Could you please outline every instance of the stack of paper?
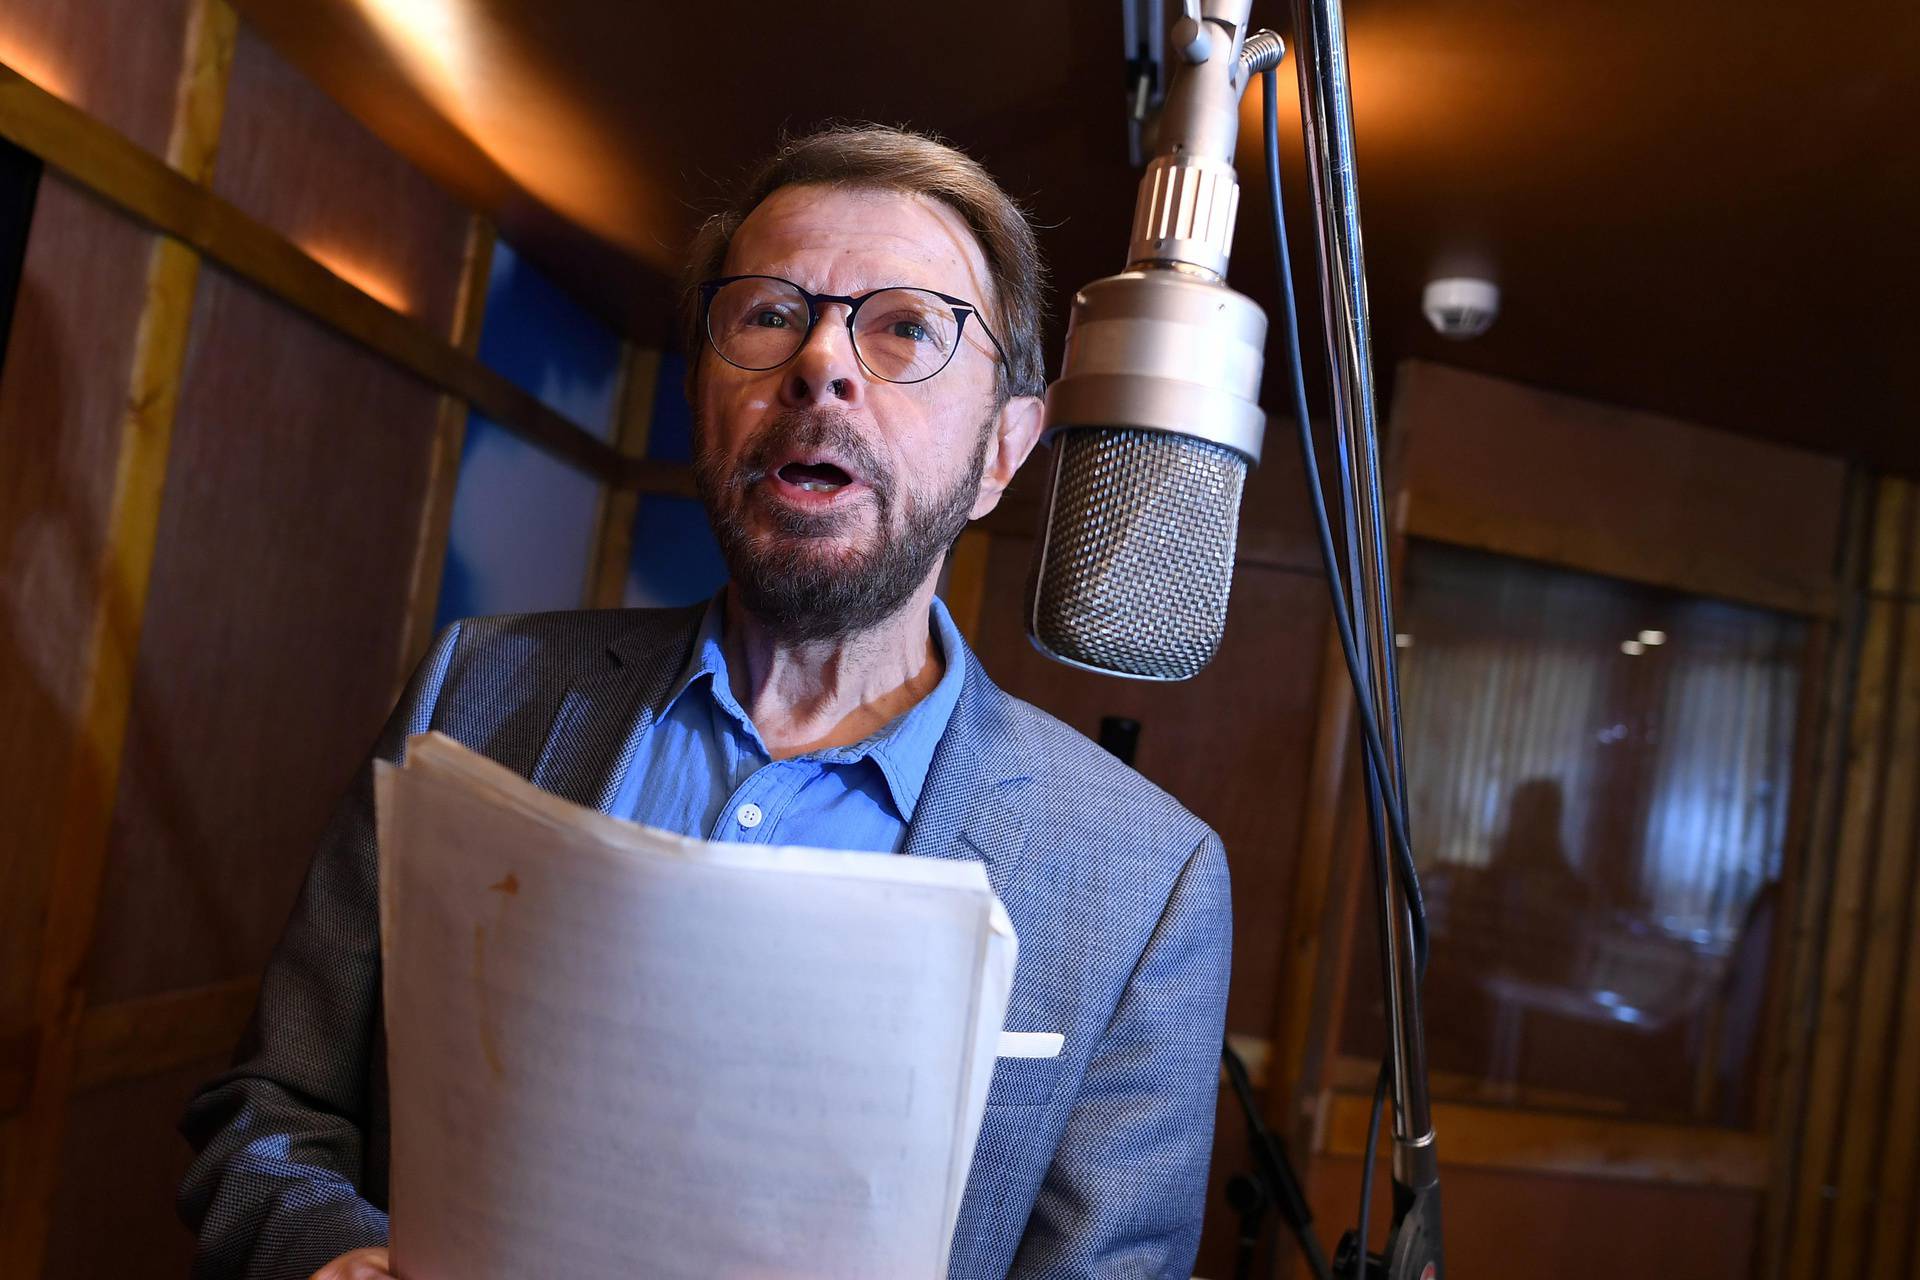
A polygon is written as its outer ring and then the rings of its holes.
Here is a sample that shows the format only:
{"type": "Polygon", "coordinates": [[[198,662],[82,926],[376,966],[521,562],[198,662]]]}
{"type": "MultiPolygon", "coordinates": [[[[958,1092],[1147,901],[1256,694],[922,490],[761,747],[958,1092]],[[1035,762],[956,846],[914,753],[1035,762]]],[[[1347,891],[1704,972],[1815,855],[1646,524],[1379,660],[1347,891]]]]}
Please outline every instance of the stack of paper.
{"type": "Polygon", "coordinates": [[[384,982],[391,1090],[393,1262],[407,1280],[633,1277],[941,1277],[977,1133],[1014,966],[1013,931],[978,862],[716,844],[675,836],[572,806],[438,734],[411,739],[404,768],[382,766],[377,777],[384,982]]]}

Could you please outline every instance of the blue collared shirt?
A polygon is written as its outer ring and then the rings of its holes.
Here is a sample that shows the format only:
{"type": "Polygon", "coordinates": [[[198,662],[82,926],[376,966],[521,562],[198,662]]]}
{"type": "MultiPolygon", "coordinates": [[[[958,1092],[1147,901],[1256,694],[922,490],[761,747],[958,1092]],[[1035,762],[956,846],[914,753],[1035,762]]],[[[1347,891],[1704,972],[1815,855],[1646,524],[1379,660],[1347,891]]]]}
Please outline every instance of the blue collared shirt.
{"type": "Polygon", "coordinates": [[[861,742],[775,762],[731,688],[722,637],[724,612],[718,596],[705,613],[689,664],[651,730],[641,740],[612,810],[613,814],[677,833],[715,840],[896,853],[903,845],[937,745],[948,724],[964,683],[965,646],[944,604],[936,597],[931,612],[932,631],[946,665],[937,687],[906,712],[861,742]]]}

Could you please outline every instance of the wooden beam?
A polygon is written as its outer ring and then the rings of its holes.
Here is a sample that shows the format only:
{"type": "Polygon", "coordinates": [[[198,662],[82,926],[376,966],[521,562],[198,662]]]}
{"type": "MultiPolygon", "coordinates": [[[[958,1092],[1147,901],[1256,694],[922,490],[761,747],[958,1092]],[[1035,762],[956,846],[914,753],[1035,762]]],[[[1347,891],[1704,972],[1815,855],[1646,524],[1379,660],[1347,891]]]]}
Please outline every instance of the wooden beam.
{"type": "MultiPolygon", "coordinates": [[[[639,499],[631,487],[610,485],[603,488],[597,520],[595,560],[588,584],[587,607],[613,608],[622,604],[632,548],[632,531],[639,499]]],[[[661,357],[659,350],[626,346],[617,421],[616,448],[628,459],[644,460],[648,446],[661,357]]]]}
{"type": "Polygon", "coordinates": [[[285,237],[258,222],[107,127],[8,69],[0,66],[0,135],[37,155],[77,183],[345,337],[454,396],[556,457],[607,482],[642,487],[692,488],[681,467],[630,465],[617,451],[456,346],[340,278],[285,237]]]}
{"type": "MultiPolygon", "coordinates": [[[[1866,1244],[1877,1222],[1908,1216],[1911,1205],[1883,1206],[1878,1169],[1891,1097],[1920,1089],[1920,1080],[1888,1080],[1887,1068],[1898,1005],[1897,984],[1913,927],[1906,905],[1915,876],[1916,780],[1920,780],[1920,603],[1891,604],[1895,629],[1891,662],[1894,690],[1889,702],[1871,852],[1872,870],[1869,892],[1859,920],[1860,942],[1853,973],[1855,1020],[1844,1093],[1831,1228],[1823,1262],[1833,1275],[1856,1274],[1866,1261],[1866,1244]]],[[[1895,528],[1894,546],[1884,549],[1884,563],[1896,583],[1904,585],[1914,578],[1920,523],[1912,485],[1896,482],[1906,495],[1904,528],[1895,528]]]]}
{"type": "Polygon", "coordinates": [[[216,1056],[234,1048],[257,1001],[259,980],[251,977],[90,1008],[81,1021],[74,1084],[77,1093],[111,1083],[152,1075],[216,1056]]]}
{"type": "Polygon", "coordinates": [[[1880,1213],[1879,1169],[1889,1105],[1898,1094],[1920,1089],[1920,1082],[1888,1080],[1887,1067],[1897,1026],[1898,986],[1911,930],[1906,904],[1914,877],[1915,781],[1920,772],[1920,617],[1920,604],[1901,607],[1894,667],[1898,674],[1892,705],[1870,885],[1859,921],[1860,939],[1855,971],[1855,1023],[1843,1097],[1832,1225],[1825,1263],[1837,1275],[1858,1271],[1864,1260],[1864,1244],[1880,1213]]]}
{"type": "MultiPolygon", "coordinates": [[[[1610,1179],[1756,1190],[1766,1186],[1768,1142],[1764,1135],[1696,1126],[1667,1125],[1613,1118],[1435,1101],[1432,1110],[1444,1175],[1447,1166],[1585,1176],[1610,1179]]],[[[1364,1154],[1371,1098],[1368,1093],[1330,1092],[1323,1098],[1322,1154],[1357,1157],[1364,1154]]],[[[1382,1123],[1382,1154],[1390,1150],[1390,1126],[1382,1123]]]]}
{"type": "MultiPolygon", "coordinates": [[[[395,686],[396,693],[432,643],[469,412],[467,404],[455,395],[441,395],[430,449],[428,479],[411,574],[410,598],[395,686]]],[[[480,340],[496,235],[492,222],[474,213],[469,220],[450,339],[456,351],[473,358],[480,340]]]]}
{"type": "Polygon", "coordinates": [[[1398,370],[1392,434],[1403,456],[1408,534],[1812,617],[1830,617],[1838,604],[1833,572],[1842,533],[1846,467],[1841,460],[1646,413],[1612,407],[1420,361],[1405,361],[1398,370]]]}
{"type": "MultiPolygon", "coordinates": [[[[1846,757],[1848,761],[1812,1036],[1813,1050],[1798,1141],[1799,1157],[1784,1275],[1796,1280],[1813,1280],[1827,1273],[1825,1246],[1832,1217],[1848,1072],[1858,1015],[1858,971],[1877,822],[1882,798],[1889,712],[1895,676],[1893,661],[1899,606],[1878,598],[1868,601],[1846,757]]],[[[1871,575],[1876,584],[1887,575],[1882,566],[1900,548],[1911,488],[1899,481],[1882,481],[1876,494],[1871,575]]]]}
{"type": "Polygon", "coordinates": [[[1308,1079],[1313,1061],[1318,1002],[1325,971],[1346,961],[1332,951],[1329,913],[1335,859],[1338,855],[1343,785],[1351,762],[1350,736],[1354,725],[1353,695],[1335,626],[1329,618],[1323,645],[1312,748],[1287,917],[1284,923],[1272,1023],[1276,1044],[1272,1068],[1274,1086],[1266,1101],[1267,1120],[1281,1133],[1298,1133],[1304,1118],[1304,1107],[1314,1085],[1308,1079]]]}
{"type": "Polygon", "coordinates": [[[1762,1111],[1774,1136],[1769,1190],[1763,1205],[1756,1257],[1756,1280],[1781,1280],[1786,1264],[1801,1154],[1799,1138],[1811,1058],[1816,1048],[1810,1038],[1818,1013],[1821,950],[1830,899],[1845,777],[1856,655],[1861,633],[1868,518],[1873,489],[1865,474],[1855,469],[1849,474],[1840,570],[1842,608],[1824,638],[1825,660],[1813,669],[1811,696],[1804,705],[1820,709],[1800,720],[1802,738],[1815,739],[1811,795],[1807,817],[1788,844],[1787,898],[1780,919],[1787,930],[1779,946],[1781,1007],[1768,1028],[1769,1041],[1777,1050],[1761,1061],[1768,1102],[1762,1111]]]}
{"type": "MultiPolygon", "coordinates": [[[[39,1275],[58,1172],[86,991],[86,960],[91,947],[132,697],[132,689],[174,417],[190,328],[199,261],[190,246],[161,237],[152,250],[122,420],[102,555],[94,567],[88,633],[82,637],[88,676],[77,710],[76,741],[53,855],[34,990],[35,1057],[23,1107],[10,1135],[0,1196],[0,1256],[20,1275],[39,1275]]],[[[191,8],[166,164],[110,133],[171,187],[200,191],[213,170],[237,21],[226,0],[197,0],[191,8]]],[[[38,118],[84,117],[9,72],[0,76],[0,118],[12,119],[23,99],[38,118]]]]}
{"type": "Polygon", "coordinates": [[[977,524],[963,531],[953,547],[946,568],[945,601],[957,628],[970,644],[977,644],[991,548],[991,536],[977,524]]]}
{"type": "MultiPolygon", "coordinates": [[[[1892,1087],[1878,1131],[1885,1155],[1876,1186],[1879,1211],[1875,1216],[1867,1274],[1895,1275],[1912,1262],[1917,1240],[1914,1207],[1920,1204],[1920,941],[1920,870],[1912,875],[1905,901],[1906,958],[1898,989],[1900,998],[1891,1018],[1896,1034],[1886,1077],[1892,1087]]],[[[1909,830],[1903,856],[1910,868],[1920,868],[1920,854],[1914,831],[1909,830]]],[[[1895,783],[1910,789],[1920,785],[1912,771],[1895,783]]]]}

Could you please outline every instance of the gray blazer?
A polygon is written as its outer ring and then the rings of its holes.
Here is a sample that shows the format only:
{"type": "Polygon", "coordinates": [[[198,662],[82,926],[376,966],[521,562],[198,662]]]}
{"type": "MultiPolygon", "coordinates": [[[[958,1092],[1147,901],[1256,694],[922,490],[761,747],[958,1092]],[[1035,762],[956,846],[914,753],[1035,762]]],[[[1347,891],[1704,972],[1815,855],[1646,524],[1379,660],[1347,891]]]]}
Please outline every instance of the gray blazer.
{"type": "MultiPolygon", "coordinates": [[[[906,841],[906,855],[980,859],[1017,928],[1020,950],[1006,1027],[1065,1033],[1059,1057],[999,1061],[954,1238],[951,1277],[1187,1277],[1196,1248],[1207,1178],[1229,963],[1229,881],[1219,838],[1165,794],[1067,726],[996,688],[969,651],[963,691],[935,756],[906,841]]],[[[389,1140],[377,925],[376,854],[370,764],[361,769],[330,824],[263,982],[258,1006],[232,1067],[192,1100],[181,1128],[198,1153],[179,1195],[180,1213],[199,1238],[195,1276],[300,1280],[342,1251],[385,1242],[389,1140]]],[[[468,620],[446,630],[415,674],[374,750],[379,759],[399,760],[408,734],[438,729],[571,801],[605,807],[690,652],[701,609],[579,612],[468,620]]]]}

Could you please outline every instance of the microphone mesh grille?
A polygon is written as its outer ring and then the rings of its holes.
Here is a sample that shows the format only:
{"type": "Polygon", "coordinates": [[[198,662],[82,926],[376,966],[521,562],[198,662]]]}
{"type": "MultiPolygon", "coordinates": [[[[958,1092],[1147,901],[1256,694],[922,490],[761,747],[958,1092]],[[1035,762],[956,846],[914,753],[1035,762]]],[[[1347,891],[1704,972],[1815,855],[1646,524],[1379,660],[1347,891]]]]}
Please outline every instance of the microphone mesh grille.
{"type": "Polygon", "coordinates": [[[1035,562],[1028,625],[1034,642],[1053,657],[1097,670],[1151,679],[1178,680],[1196,675],[1214,655],[1224,631],[1234,561],[1238,514],[1247,465],[1240,453],[1196,438],[1163,432],[1118,428],[1077,428],[1056,436],[1053,482],[1035,562]]]}

